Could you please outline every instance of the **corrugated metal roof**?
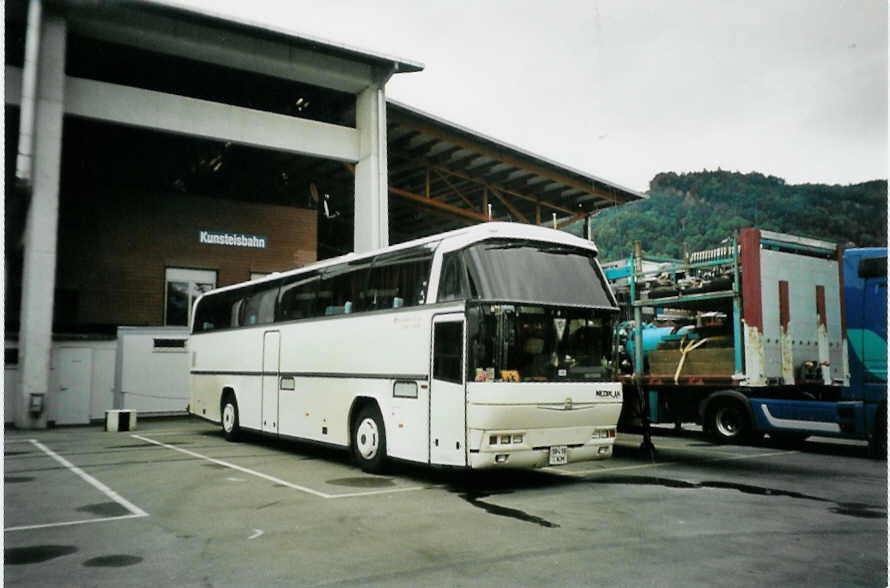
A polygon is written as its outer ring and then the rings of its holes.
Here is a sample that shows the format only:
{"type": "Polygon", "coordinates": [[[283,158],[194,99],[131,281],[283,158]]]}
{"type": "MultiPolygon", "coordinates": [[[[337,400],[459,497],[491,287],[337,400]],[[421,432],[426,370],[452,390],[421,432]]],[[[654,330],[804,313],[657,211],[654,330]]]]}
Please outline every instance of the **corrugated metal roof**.
{"type": "Polygon", "coordinates": [[[490,209],[494,219],[551,225],[555,213],[559,227],[574,223],[604,208],[642,199],[645,195],[592,174],[575,169],[393,100],[388,100],[388,166],[391,215],[390,230],[408,237],[419,234],[439,232],[465,224],[487,220],[490,209]]]}
{"type": "Polygon", "coordinates": [[[511,152],[515,154],[579,177],[590,182],[613,188],[622,193],[641,199],[647,198],[645,194],[592,174],[555,161],[479,132],[395,100],[387,97],[387,102],[392,106],[424,118],[462,134],[468,135],[477,141],[481,141],[511,152]]]}

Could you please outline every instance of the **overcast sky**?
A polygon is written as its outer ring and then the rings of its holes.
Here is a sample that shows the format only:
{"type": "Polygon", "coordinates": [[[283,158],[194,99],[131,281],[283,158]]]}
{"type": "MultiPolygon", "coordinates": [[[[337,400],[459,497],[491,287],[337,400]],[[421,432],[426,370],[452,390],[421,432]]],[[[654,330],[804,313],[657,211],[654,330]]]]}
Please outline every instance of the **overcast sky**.
{"type": "Polygon", "coordinates": [[[437,1],[399,0],[177,0],[181,3],[425,64],[424,72],[395,75],[386,88],[391,98],[553,160],[643,192],[656,172],[713,169],[762,172],[784,178],[790,183],[854,183],[888,176],[887,132],[888,22],[887,0],[584,0],[457,0],[437,1]]]}

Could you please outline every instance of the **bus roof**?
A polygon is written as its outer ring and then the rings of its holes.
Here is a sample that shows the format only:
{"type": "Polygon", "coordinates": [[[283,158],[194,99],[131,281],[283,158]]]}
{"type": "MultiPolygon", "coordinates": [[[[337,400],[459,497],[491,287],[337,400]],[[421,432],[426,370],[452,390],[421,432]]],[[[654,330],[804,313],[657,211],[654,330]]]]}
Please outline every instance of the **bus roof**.
{"type": "Polygon", "coordinates": [[[543,227],[511,222],[486,222],[377,249],[360,253],[351,253],[327,259],[305,266],[282,272],[276,272],[258,279],[247,282],[242,282],[218,288],[210,292],[225,291],[275,280],[302,273],[340,264],[369,258],[385,253],[407,249],[431,243],[448,242],[457,242],[460,247],[476,242],[496,238],[522,239],[557,243],[587,249],[597,254],[597,249],[593,242],[577,237],[566,232],[543,227]]]}

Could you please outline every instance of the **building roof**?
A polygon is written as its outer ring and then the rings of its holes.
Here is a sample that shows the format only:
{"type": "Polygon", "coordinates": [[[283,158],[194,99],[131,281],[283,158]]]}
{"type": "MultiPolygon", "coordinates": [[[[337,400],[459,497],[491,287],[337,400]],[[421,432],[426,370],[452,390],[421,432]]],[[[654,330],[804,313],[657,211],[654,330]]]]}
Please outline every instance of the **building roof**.
{"type": "MultiPolygon", "coordinates": [[[[424,69],[424,65],[419,62],[381,53],[366,50],[278,26],[232,16],[210,8],[187,5],[177,0],[45,0],[50,4],[65,12],[81,15],[105,15],[114,13],[125,16],[131,24],[138,19],[138,14],[151,14],[197,25],[204,25],[213,29],[245,34],[253,38],[277,42],[331,56],[380,68],[389,74],[417,72],[424,69]]],[[[27,3],[22,0],[12,0],[6,7],[6,16],[22,20],[26,19],[27,3]]]]}
{"type": "Polygon", "coordinates": [[[417,72],[424,69],[424,65],[419,62],[359,48],[299,32],[251,20],[239,18],[207,8],[199,8],[181,3],[174,0],[148,0],[138,4],[147,9],[172,13],[181,18],[210,21],[217,26],[239,29],[256,36],[279,39],[320,52],[349,59],[392,68],[393,73],[417,72]]]}
{"type": "MultiPolygon", "coordinates": [[[[646,198],[643,194],[592,174],[575,169],[390,99],[388,103],[388,156],[390,193],[413,204],[434,209],[464,223],[487,220],[489,203],[495,219],[519,221],[531,224],[550,224],[554,213],[562,225],[572,223],[603,208],[646,198]]],[[[396,224],[411,225],[410,218],[393,218],[396,224]]],[[[433,230],[453,228],[446,222],[435,226],[433,230]]]]}

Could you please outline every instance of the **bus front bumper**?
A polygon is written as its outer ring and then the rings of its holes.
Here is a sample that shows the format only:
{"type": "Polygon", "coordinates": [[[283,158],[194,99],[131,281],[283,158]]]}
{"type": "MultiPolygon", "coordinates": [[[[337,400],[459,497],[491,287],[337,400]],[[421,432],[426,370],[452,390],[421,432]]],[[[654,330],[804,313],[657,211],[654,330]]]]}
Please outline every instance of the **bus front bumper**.
{"type": "Polygon", "coordinates": [[[612,457],[615,429],[602,430],[604,434],[609,436],[597,439],[592,439],[583,444],[522,447],[508,447],[490,446],[486,443],[479,449],[471,449],[468,458],[468,466],[474,469],[497,468],[534,468],[563,465],[576,462],[607,458],[612,457]]]}

